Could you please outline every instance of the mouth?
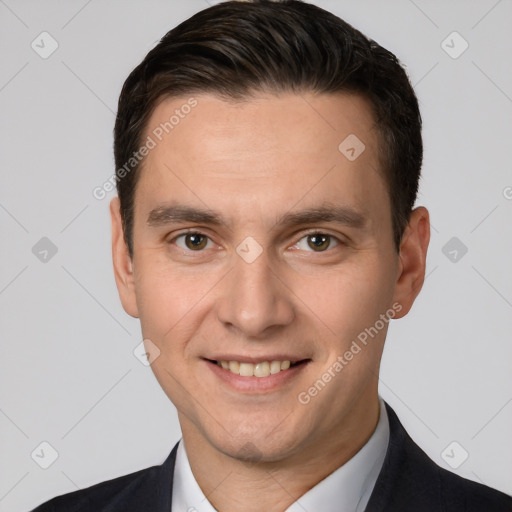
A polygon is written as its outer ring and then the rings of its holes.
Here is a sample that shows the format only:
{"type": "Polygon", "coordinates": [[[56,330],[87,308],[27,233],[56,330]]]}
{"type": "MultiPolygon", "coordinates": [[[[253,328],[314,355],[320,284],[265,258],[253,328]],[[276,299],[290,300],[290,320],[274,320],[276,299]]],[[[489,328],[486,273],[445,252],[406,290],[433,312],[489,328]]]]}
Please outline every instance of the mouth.
{"type": "Polygon", "coordinates": [[[288,359],[278,360],[273,360],[253,362],[249,362],[233,360],[217,360],[205,359],[210,363],[215,365],[232,374],[242,377],[251,378],[249,377],[264,378],[289,371],[289,370],[308,363],[311,359],[305,359],[293,361],[288,359]]]}

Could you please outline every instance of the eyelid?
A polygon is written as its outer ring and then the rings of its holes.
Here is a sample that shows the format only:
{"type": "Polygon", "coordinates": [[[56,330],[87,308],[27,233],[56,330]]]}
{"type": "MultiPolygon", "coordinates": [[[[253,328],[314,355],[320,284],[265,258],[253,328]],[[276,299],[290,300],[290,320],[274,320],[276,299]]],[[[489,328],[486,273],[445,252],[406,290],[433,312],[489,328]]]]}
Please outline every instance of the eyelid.
{"type": "Polygon", "coordinates": [[[211,239],[211,236],[207,234],[205,229],[203,228],[198,227],[194,227],[192,228],[186,228],[170,233],[166,236],[167,239],[172,241],[173,240],[178,237],[181,236],[189,234],[196,234],[201,235],[207,237],[211,239]],[[172,238],[169,237],[172,235],[172,238]]]}
{"type": "Polygon", "coordinates": [[[323,235],[328,236],[331,240],[335,240],[337,242],[335,246],[323,251],[304,251],[309,252],[320,254],[329,252],[333,250],[337,247],[346,245],[346,241],[341,238],[340,237],[329,232],[329,230],[325,230],[318,228],[311,228],[305,232],[301,230],[301,235],[291,247],[296,246],[300,241],[309,236],[318,235],[323,235]]]}
{"type": "Polygon", "coordinates": [[[337,240],[340,243],[346,243],[346,238],[340,234],[336,234],[332,233],[329,229],[315,228],[311,228],[299,231],[296,235],[301,234],[300,240],[306,236],[317,235],[326,235],[337,240]]]}
{"type": "Polygon", "coordinates": [[[176,244],[176,240],[181,237],[191,234],[195,234],[200,235],[208,239],[208,242],[215,243],[212,238],[201,230],[197,228],[189,228],[177,233],[173,233],[172,237],[166,237],[167,243],[172,243],[177,246],[180,250],[185,251],[188,253],[199,253],[204,252],[206,248],[196,251],[186,248],[181,247],[176,244]]]}
{"type": "MultiPolygon", "coordinates": [[[[294,236],[295,241],[292,246],[294,246],[305,237],[315,235],[326,235],[337,242],[336,248],[340,245],[345,245],[348,243],[342,237],[330,233],[329,230],[317,228],[310,228],[305,231],[301,230],[295,233],[294,236]],[[296,238],[298,234],[301,234],[300,238],[296,238]]],[[[175,242],[177,238],[190,234],[197,234],[206,237],[210,242],[215,243],[211,236],[204,232],[203,228],[187,228],[182,230],[177,234],[173,234],[171,238],[167,238],[168,242],[175,242]]],[[[178,246],[179,248],[188,252],[195,252],[199,253],[204,251],[205,249],[199,251],[195,251],[188,249],[184,249],[178,246]]],[[[318,253],[327,252],[335,248],[334,247],[323,251],[318,251],[318,253]]],[[[309,252],[317,252],[315,251],[306,251],[309,252]]]]}

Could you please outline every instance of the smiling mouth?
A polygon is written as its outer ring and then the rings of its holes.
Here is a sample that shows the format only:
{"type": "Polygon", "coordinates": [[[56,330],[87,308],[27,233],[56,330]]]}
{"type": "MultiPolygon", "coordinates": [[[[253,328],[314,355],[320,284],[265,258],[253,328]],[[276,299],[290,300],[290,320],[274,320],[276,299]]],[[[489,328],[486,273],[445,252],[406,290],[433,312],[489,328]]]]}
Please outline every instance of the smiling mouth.
{"type": "Polygon", "coordinates": [[[220,361],[208,360],[209,362],[217,365],[227,371],[243,377],[257,377],[261,378],[268,377],[288,370],[296,366],[307,363],[310,359],[305,359],[300,361],[292,362],[289,360],[277,361],[279,360],[269,361],[263,361],[255,364],[251,363],[234,361],[220,361]]]}

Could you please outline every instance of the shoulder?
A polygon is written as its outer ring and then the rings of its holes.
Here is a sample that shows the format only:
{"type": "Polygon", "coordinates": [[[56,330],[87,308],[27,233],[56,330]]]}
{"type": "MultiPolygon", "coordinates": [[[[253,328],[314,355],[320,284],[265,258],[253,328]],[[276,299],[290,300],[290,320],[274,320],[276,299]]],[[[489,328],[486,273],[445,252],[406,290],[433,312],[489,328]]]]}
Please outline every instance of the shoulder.
{"type": "Polygon", "coordinates": [[[32,512],[125,512],[139,510],[151,510],[157,512],[170,509],[172,482],[172,477],[177,446],[175,446],[163,464],[145,469],[93,485],[87,488],[76,491],[56,497],[35,508],[32,512]]]}
{"type": "Polygon", "coordinates": [[[479,512],[485,510],[496,512],[512,512],[512,497],[488,486],[466,479],[444,469],[437,467],[439,472],[440,490],[442,498],[446,504],[448,510],[462,510],[474,512],[479,512]]]}
{"type": "Polygon", "coordinates": [[[386,403],[390,429],[390,439],[385,459],[367,508],[368,512],[406,511],[425,512],[480,512],[486,510],[497,512],[512,512],[512,498],[502,492],[464,478],[438,466],[408,435],[392,408],[386,403]]]}
{"type": "Polygon", "coordinates": [[[105,481],[77,491],[58,496],[37,507],[33,512],[47,512],[66,511],[73,512],[95,510],[107,510],[107,504],[121,500],[125,501],[130,499],[134,492],[139,491],[144,488],[148,480],[152,480],[150,474],[156,468],[149,468],[106,481],[105,481]]]}
{"type": "Polygon", "coordinates": [[[496,512],[512,512],[512,498],[498,490],[462,477],[439,466],[429,458],[427,454],[409,438],[406,443],[408,462],[404,461],[404,469],[419,480],[419,484],[415,485],[416,490],[425,494],[425,502],[430,497],[431,503],[439,503],[439,510],[453,511],[480,512],[486,510],[496,512]]]}

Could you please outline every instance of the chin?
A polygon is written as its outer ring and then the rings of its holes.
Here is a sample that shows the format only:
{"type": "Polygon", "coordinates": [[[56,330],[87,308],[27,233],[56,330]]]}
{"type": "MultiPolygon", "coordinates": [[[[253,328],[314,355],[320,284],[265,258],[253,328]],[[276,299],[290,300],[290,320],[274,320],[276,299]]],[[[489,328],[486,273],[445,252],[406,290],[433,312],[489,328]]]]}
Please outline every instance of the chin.
{"type": "Polygon", "coordinates": [[[299,451],[302,444],[300,432],[292,426],[287,424],[285,429],[279,429],[279,424],[253,425],[239,425],[230,422],[229,434],[222,429],[217,429],[210,438],[210,443],[219,451],[235,459],[252,464],[266,462],[276,462],[287,458],[299,451]]]}

